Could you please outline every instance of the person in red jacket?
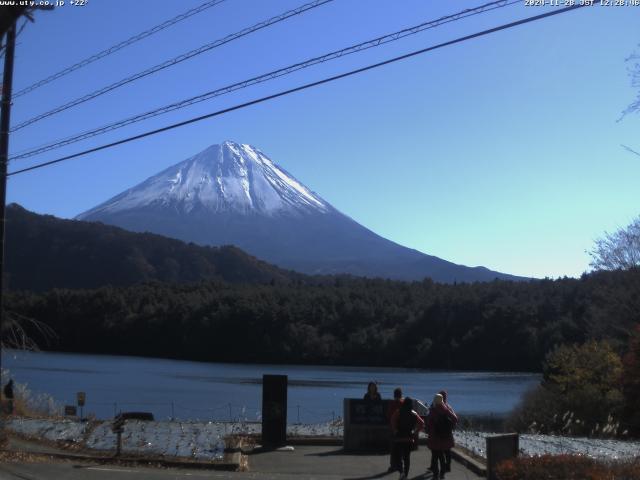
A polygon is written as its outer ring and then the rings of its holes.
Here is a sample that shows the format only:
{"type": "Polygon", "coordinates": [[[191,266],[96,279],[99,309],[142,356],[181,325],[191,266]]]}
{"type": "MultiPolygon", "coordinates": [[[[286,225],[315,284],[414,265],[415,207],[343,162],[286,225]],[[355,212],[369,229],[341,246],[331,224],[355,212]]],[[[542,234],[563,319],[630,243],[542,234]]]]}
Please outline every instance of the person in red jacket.
{"type": "Polygon", "coordinates": [[[400,480],[406,480],[410,469],[410,458],[411,450],[415,437],[416,433],[424,428],[424,422],[420,416],[413,410],[413,400],[406,396],[401,406],[393,415],[391,421],[394,433],[394,443],[393,447],[396,455],[403,467],[400,473],[400,480]]]}
{"type": "MultiPolygon", "coordinates": [[[[445,471],[450,473],[451,469],[451,448],[444,451],[445,457],[445,471]]],[[[446,390],[441,390],[438,394],[442,395],[444,404],[455,414],[454,410],[448,402],[448,395],[446,390]]],[[[452,437],[452,446],[453,444],[453,435],[452,437]]]]}
{"type": "Polygon", "coordinates": [[[427,445],[431,451],[431,465],[429,469],[433,474],[435,479],[439,476],[440,479],[444,479],[447,468],[445,457],[445,452],[454,446],[453,429],[457,423],[458,419],[453,410],[445,403],[442,394],[436,394],[427,419],[427,435],[428,433],[427,445]]]}
{"type": "Polygon", "coordinates": [[[387,419],[389,423],[391,432],[390,464],[388,472],[399,471],[400,469],[400,460],[396,454],[396,449],[394,449],[394,439],[393,437],[394,427],[391,421],[394,415],[400,408],[403,402],[402,390],[398,386],[393,393],[394,399],[389,403],[387,411],[387,419]]]}

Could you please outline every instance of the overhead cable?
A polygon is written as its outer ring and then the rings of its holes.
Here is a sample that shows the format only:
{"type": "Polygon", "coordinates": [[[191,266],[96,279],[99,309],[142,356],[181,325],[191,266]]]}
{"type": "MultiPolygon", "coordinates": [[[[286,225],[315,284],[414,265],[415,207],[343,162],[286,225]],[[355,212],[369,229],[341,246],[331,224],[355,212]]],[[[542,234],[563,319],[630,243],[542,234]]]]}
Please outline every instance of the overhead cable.
{"type": "Polygon", "coordinates": [[[255,32],[330,2],[335,0],[315,0],[297,8],[293,9],[227,36],[209,43],[165,61],[87,94],[72,100],[51,110],[47,111],[20,123],[10,130],[14,132],[44,119],[101,96],[111,91],[158,72],[183,62],[196,56],[255,32]]]}
{"type": "Polygon", "coordinates": [[[14,99],[31,92],[43,86],[67,75],[100,59],[112,54],[141,40],[204,11],[225,1],[226,0],[210,0],[200,5],[170,19],[162,23],[142,32],[99,52],[88,57],[58,72],[36,82],[14,93],[11,97],[14,99]]]}
{"type": "Polygon", "coordinates": [[[383,61],[296,87],[230,107],[139,134],[63,157],[34,165],[8,173],[7,176],[11,176],[42,168],[72,159],[134,141],[194,123],[275,99],[281,97],[371,70],[394,63],[441,48],[471,40],[483,36],[564,13],[591,5],[590,3],[584,3],[558,9],[502,25],[458,38],[383,61]]]}
{"type": "Polygon", "coordinates": [[[430,21],[338,50],[334,51],[236,83],[210,91],[176,102],[118,121],[100,127],[15,154],[9,160],[23,159],[56,149],[102,134],[167,113],[180,109],[257,84],[278,78],[315,65],[329,61],[395,41],[444,24],[460,20],[464,18],[511,5],[520,2],[520,0],[499,0],[430,21]]]}

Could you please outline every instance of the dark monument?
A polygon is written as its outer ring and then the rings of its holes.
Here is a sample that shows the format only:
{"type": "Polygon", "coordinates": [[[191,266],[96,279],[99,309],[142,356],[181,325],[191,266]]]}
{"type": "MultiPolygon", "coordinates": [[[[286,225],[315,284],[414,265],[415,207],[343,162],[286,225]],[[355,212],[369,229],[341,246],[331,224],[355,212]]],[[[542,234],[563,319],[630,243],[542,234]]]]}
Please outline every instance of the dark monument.
{"type": "Polygon", "coordinates": [[[288,377],[285,375],[263,375],[262,421],[262,442],[264,446],[271,447],[275,447],[284,445],[286,441],[287,409],[287,397],[288,377]]]}
{"type": "Polygon", "coordinates": [[[490,436],[486,437],[487,467],[487,478],[490,480],[496,480],[495,468],[501,461],[517,457],[519,452],[519,435],[514,433],[512,434],[505,434],[490,436]]]}

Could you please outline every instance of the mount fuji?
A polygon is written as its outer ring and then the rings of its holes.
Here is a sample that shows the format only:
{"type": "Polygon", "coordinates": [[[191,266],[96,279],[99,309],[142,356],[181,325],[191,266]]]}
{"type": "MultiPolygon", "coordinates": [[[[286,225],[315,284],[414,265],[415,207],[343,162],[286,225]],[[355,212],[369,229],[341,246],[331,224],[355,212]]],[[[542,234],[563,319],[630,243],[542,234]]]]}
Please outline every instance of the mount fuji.
{"type": "Polygon", "coordinates": [[[283,267],[311,274],[345,273],[362,276],[409,280],[418,280],[428,277],[441,282],[468,281],[488,281],[496,278],[519,280],[523,278],[492,271],[486,268],[459,265],[407,248],[381,237],[340,212],[253,146],[228,141],[215,145],[153,176],[96,207],[77,216],[78,220],[102,222],[138,232],[147,231],[202,245],[235,245],[257,257],[283,267]]]}

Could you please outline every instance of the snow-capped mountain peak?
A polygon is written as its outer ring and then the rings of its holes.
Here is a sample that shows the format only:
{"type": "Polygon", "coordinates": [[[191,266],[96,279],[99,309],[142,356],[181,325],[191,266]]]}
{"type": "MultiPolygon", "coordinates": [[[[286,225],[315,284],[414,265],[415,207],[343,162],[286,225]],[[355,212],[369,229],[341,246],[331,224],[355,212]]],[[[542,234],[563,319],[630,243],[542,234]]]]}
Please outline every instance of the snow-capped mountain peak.
{"type": "Polygon", "coordinates": [[[471,268],[449,262],[397,244],[376,234],[340,212],[305,186],[254,146],[227,141],[209,148],[163,171],[76,218],[82,220],[97,221],[137,232],[150,232],[202,245],[234,245],[261,259],[301,272],[326,274],[345,273],[374,277],[420,280],[427,276],[437,281],[478,281],[512,277],[480,267],[471,268]]]}
{"type": "Polygon", "coordinates": [[[330,205],[256,148],[249,145],[226,141],[219,145],[214,145],[150,178],[78,217],[82,219],[97,213],[111,213],[143,207],[167,207],[187,213],[195,209],[202,209],[214,212],[255,213],[270,215],[285,213],[326,213],[331,209],[330,205]]]}

